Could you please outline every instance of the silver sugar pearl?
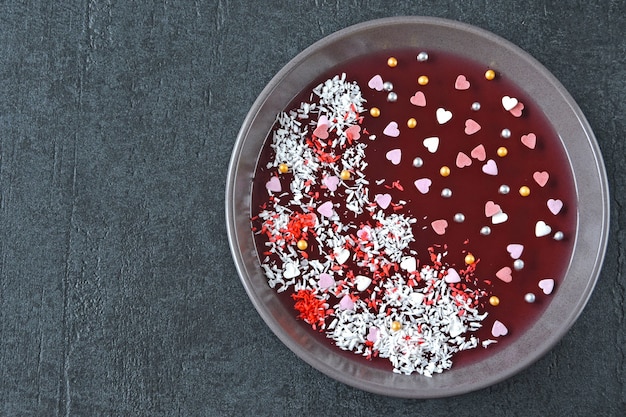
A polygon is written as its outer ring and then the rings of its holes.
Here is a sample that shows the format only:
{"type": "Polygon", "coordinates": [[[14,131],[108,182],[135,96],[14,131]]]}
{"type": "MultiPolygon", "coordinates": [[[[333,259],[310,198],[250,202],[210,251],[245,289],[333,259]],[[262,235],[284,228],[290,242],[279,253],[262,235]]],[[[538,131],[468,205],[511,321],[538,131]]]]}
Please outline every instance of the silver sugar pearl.
{"type": "Polygon", "coordinates": [[[480,234],[484,236],[488,236],[491,232],[491,230],[489,226],[485,226],[480,229],[480,234]]]}
{"type": "Polygon", "coordinates": [[[443,188],[441,192],[441,196],[445,198],[450,198],[452,195],[452,190],[451,190],[448,188],[443,188]]]}
{"type": "Polygon", "coordinates": [[[477,111],[480,110],[481,106],[479,102],[474,102],[473,104],[472,102],[471,108],[473,111],[477,111]]]}
{"type": "Polygon", "coordinates": [[[559,241],[563,239],[564,237],[564,236],[563,232],[559,231],[554,234],[553,239],[559,241]]]}
{"type": "Polygon", "coordinates": [[[528,303],[534,303],[536,299],[536,298],[535,294],[531,293],[527,293],[526,295],[525,293],[524,300],[528,303]]]}
{"type": "Polygon", "coordinates": [[[524,261],[520,259],[516,259],[513,263],[513,265],[514,269],[518,271],[524,268],[524,261]]]}
{"type": "Polygon", "coordinates": [[[504,195],[509,193],[510,191],[510,187],[508,185],[504,185],[504,184],[500,186],[498,190],[499,193],[504,195]]]}
{"type": "Polygon", "coordinates": [[[387,101],[392,102],[398,101],[397,100],[397,94],[394,92],[389,92],[389,93],[387,97],[387,101]]]}
{"type": "Polygon", "coordinates": [[[510,130],[505,128],[505,129],[502,130],[500,134],[501,137],[507,139],[511,137],[511,132],[510,130]]]}
{"type": "Polygon", "coordinates": [[[465,221],[465,217],[464,214],[460,213],[456,213],[454,216],[454,221],[458,223],[461,223],[465,221]]]}
{"type": "Polygon", "coordinates": [[[413,163],[412,163],[414,167],[418,168],[423,166],[423,162],[422,158],[418,157],[417,157],[413,159],[413,163]]]}
{"type": "Polygon", "coordinates": [[[423,51],[417,55],[417,60],[421,62],[423,62],[427,61],[429,57],[427,52],[423,51]]]}
{"type": "Polygon", "coordinates": [[[393,90],[393,84],[390,82],[388,81],[383,83],[383,89],[388,92],[393,90]]]}

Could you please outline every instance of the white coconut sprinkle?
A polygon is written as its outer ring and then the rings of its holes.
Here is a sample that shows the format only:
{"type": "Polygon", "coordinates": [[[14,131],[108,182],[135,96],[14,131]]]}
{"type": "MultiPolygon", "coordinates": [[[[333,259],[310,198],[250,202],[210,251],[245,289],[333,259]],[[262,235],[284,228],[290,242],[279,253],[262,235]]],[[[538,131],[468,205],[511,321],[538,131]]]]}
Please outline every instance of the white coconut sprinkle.
{"type": "MultiPolygon", "coordinates": [[[[302,102],[298,108],[277,115],[271,146],[275,157],[265,167],[274,170],[281,164],[289,164],[289,192],[271,193],[268,204],[257,215],[262,228],[256,232],[266,236],[262,267],[270,287],[278,292],[308,292],[330,307],[320,328],[339,348],[370,358],[377,356],[389,360],[395,372],[405,374],[417,373],[428,376],[450,369],[454,353],[496,342],[492,340],[480,341],[471,333],[481,328],[486,315],[477,311],[475,298],[444,281],[445,267],[441,265],[442,253],[437,256],[438,266],[411,266],[408,270],[397,267],[401,262],[417,254],[409,246],[415,239],[412,227],[425,227],[414,218],[400,213],[388,213],[370,199],[369,181],[366,175],[367,140],[376,140],[376,136],[361,132],[360,138],[349,137],[346,131],[360,125],[365,102],[358,83],[348,81],[343,73],[327,80],[313,89],[310,102],[302,102]],[[308,222],[299,232],[307,236],[317,253],[309,259],[298,250],[290,226],[299,215],[308,222]],[[350,180],[338,180],[337,189],[332,191],[322,186],[324,179],[333,176],[339,178],[344,170],[350,172],[350,180]],[[328,121],[328,138],[320,141],[313,133],[323,115],[328,121]],[[342,196],[342,202],[333,204],[333,213],[315,211],[333,196],[342,196]],[[370,213],[371,225],[357,224],[351,220],[364,213],[370,213]],[[371,273],[354,275],[344,267],[353,264],[371,273]],[[319,283],[321,274],[327,274],[334,280],[322,287],[319,283]],[[320,197],[312,192],[324,190],[324,196],[320,197]]],[[[395,203],[400,207],[407,203],[401,200],[395,203]]],[[[383,179],[375,181],[378,186],[384,183],[383,179]]]]}

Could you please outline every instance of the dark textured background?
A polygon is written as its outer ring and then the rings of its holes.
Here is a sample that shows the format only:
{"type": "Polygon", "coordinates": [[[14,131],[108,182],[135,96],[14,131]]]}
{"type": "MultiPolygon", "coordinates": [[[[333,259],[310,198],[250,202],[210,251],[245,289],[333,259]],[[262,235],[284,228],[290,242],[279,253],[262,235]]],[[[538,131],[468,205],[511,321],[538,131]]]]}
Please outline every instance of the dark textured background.
{"type": "Polygon", "coordinates": [[[244,2],[83,0],[58,2],[40,1],[0,1],[0,416],[24,416],[373,415],[626,415],[626,322],[625,184],[626,3],[620,0],[511,2],[481,1],[308,1],[244,2]],[[272,76],[298,52],[324,36],[357,22],[394,15],[430,15],[456,19],[487,29],[519,45],[545,65],[573,95],[592,125],[604,154],[612,195],[610,244],[601,277],[584,313],[564,339],[546,356],[524,372],[491,388],[449,399],[423,401],[400,400],[365,393],[329,379],[295,357],[266,327],[246,296],[231,260],[224,222],[224,189],[230,153],[240,126],[252,102],[272,76]]]}

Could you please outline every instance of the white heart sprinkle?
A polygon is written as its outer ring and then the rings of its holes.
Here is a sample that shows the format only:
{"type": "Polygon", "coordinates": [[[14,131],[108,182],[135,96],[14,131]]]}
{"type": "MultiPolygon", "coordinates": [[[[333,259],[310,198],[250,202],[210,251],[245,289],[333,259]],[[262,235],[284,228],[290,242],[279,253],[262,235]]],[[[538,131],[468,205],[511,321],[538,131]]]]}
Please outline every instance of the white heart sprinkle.
{"type": "Polygon", "coordinates": [[[361,275],[357,275],[354,282],[358,291],[363,291],[368,288],[372,281],[371,278],[361,275]]]}
{"type": "Polygon", "coordinates": [[[295,278],[296,276],[300,275],[300,273],[299,269],[295,264],[291,263],[287,263],[284,268],[283,275],[284,278],[287,279],[295,278]]]}
{"type": "Polygon", "coordinates": [[[538,221],[536,224],[535,229],[535,233],[536,237],[542,237],[547,235],[551,233],[552,228],[543,221],[538,221]]]}
{"type": "Polygon", "coordinates": [[[518,99],[507,96],[502,97],[502,104],[505,110],[509,111],[514,108],[518,103],[518,99]]]}
{"type": "Polygon", "coordinates": [[[423,140],[423,145],[427,148],[429,152],[434,153],[437,151],[439,144],[439,138],[437,137],[428,137],[423,140]]]}
{"type": "Polygon", "coordinates": [[[492,224],[497,225],[495,224],[500,224],[506,222],[508,219],[508,215],[505,213],[501,211],[492,216],[492,224]]]}
{"type": "Polygon", "coordinates": [[[465,332],[466,330],[465,326],[462,323],[458,317],[452,316],[450,320],[450,324],[448,330],[448,332],[451,338],[455,338],[465,332]]]}
{"type": "Polygon", "coordinates": [[[405,270],[410,273],[416,271],[417,269],[417,263],[415,258],[413,257],[405,257],[401,259],[400,268],[404,270],[405,270]]]}
{"type": "Polygon", "coordinates": [[[340,265],[345,263],[348,259],[350,255],[350,251],[348,249],[342,248],[338,248],[334,250],[335,254],[335,261],[340,265]]]}
{"type": "Polygon", "coordinates": [[[452,117],[452,112],[448,111],[443,108],[438,108],[436,111],[436,117],[439,124],[444,124],[449,121],[452,117]]]}

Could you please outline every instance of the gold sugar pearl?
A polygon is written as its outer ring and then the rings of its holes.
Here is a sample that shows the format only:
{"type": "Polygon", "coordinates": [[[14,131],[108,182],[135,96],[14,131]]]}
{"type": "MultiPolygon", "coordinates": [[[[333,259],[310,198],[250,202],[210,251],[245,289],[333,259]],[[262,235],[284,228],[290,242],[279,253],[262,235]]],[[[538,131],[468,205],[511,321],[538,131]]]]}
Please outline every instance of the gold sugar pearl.
{"type": "Polygon", "coordinates": [[[398,331],[402,328],[402,324],[398,321],[393,321],[391,324],[391,330],[394,331],[398,331]]]}
{"type": "Polygon", "coordinates": [[[521,186],[519,190],[519,194],[524,197],[526,197],[530,195],[530,188],[527,186],[521,186]]]}
{"type": "Polygon", "coordinates": [[[425,75],[423,75],[418,78],[418,84],[423,86],[428,84],[429,80],[429,78],[425,75]]]}
{"type": "Polygon", "coordinates": [[[465,260],[464,258],[466,264],[471,265],[475,263],[475,257],[470,253],[469,253],[465,256],[465,260]]]}
{"type": "Polygon", "coordinates": [[[350,171],[346,170],[342,170],[340,174],[340,178],[345,181],[350,179],[351,178],[351,174],[350,171]]]}
{"type": "Polygon", "coordinates": [[[387,65],[392,68],[397,66],[398,62],[396,58],[394,57],[389,57],[387,61],[387,65]]]}
{"type": "Polygon", "coordinates": [[[375,118],[380,116],[380,109],[376,107],[372,107],[370,110],[370,115],[375,118]]]}
{"type": "Polygon", "coordinates": [[[417,122],[415,118],[411,118],[407,120],[407,126],[412,129],[413,128],[415,128],[417,126],[417,122]]]}
{"type": "Polygon", "coordinates": [[[447,166],[442,166],[440,169],[440,175],[444,177],[446,177],[450,175],[450,168],[447,166]]]}
{"type": "Polygon", "coordinates": [[[289,168],[287,164],[286,163],[282,163],[278,165],[278,171],[283,174],[288,172],[289,168]]]}
{"type": "Polygon", "coordinates": [[[302,251],[306,250],[308,246],[308,244],[306,240],[302,239],[297,242],[297,248],[302,251]]]}
{"type": "Polygon", "coordinates": [[[500,302],[499,298],[496,296],[491,296],[489,299],[489,303],[493,306],[498,306],[500,302]]]}
{"type": "Polygon", "coordinates": [[[495,71],[490,69],[485,72],[485,79],[489,80],[490,81],[494,79],[495,79],[496,75],[495,71]]]}
{"type": "Polygon", "coordinates": [[[506,147],[499,147],[497,150],[497,155],[500,157],[505,157],[508,153],[508,151],[506,147]]]}

